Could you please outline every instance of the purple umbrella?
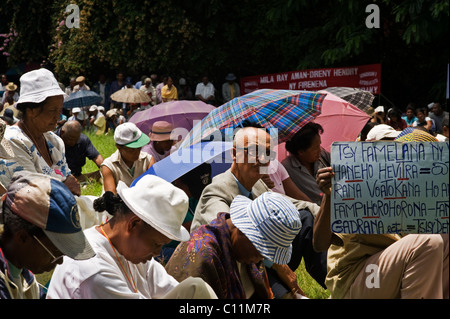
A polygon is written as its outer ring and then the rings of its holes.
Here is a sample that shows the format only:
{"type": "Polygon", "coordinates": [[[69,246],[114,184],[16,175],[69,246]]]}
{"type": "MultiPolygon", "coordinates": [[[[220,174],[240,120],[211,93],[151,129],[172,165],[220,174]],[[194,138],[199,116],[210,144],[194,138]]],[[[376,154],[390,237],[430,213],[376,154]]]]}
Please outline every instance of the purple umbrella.
{"type": "Polygon", "coordinates": [[[166,121],[173,124],[173,128],[183,128],[190,132],[192,128],[195,120],[201,120],[212,111],[215,107],[200,101],[181,100],[177,101],[172,101],[158,104],[146,110],[137,112],[128,120],[134,124],[147,135],[150,131],[154,122],[159,121],[166,121]]]}

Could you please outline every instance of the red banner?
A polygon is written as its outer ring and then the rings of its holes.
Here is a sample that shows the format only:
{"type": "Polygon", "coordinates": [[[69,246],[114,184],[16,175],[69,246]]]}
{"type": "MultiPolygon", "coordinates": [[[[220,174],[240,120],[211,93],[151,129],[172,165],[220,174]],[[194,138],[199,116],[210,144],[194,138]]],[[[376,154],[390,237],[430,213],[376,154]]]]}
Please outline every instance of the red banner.
{"type": "Polygon", "coordinates": [[[245,77],[241,79],[241,94],[243,95],[258,89],[273,89],[296,90],[316,91],[332,87],[347,87],[356,88],[368,91],[374,94],[379,94],[381,86],[381,64],[366,65],[349,67],[333,68],[313,69],[272,74],[245,77]]]}

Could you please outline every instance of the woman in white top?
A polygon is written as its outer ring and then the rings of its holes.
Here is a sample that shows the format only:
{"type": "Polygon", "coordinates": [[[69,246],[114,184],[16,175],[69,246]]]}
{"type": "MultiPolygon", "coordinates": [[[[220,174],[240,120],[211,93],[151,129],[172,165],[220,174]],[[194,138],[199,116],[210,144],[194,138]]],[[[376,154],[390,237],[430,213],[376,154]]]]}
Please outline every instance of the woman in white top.
{"type": "Polygon", "coordinates": [[[79,184],[71,172],[66,161],[64,143],[60,137],[53,133],[62,111],[65,93],[61,90],[52,72],[43,68],[26,73],[20,78],[21,86],[20,97],[16,107],[22,112],[23,116],[19,122],[6,128],[4,138],[8,140],[15,155],[14,158],[0,161],[0,180],[3,185],[9,185],[14,172],[24,170],[46,174],[58,179],[64,183],[74,195],[80,195],[81,191],[79,184]]]}
{"type": "Polygon", "coordinates": [[[47,298],[104,299],[118,298],[122,299],[173,298],[217,298],[212,288],[201,279],[189,278],[180,283],[167,273],[162,265],[152,258],[159,255],[162,246],[173,240],[186,241],[190,238],[188,232],[182,225],[188,206],[188,197],[182,190],[156,176],[146,174],[134,187],[128,188],[124,183],[119,182],[117,196],[108,191],[94,202],[94,208],[99,211],[106,210],[113,216],[107,223],[86,230],[85,234],[97,255],[88,262],[76,261],[66,258],[63,263],[55,268],[49,288],[47,298]]]}

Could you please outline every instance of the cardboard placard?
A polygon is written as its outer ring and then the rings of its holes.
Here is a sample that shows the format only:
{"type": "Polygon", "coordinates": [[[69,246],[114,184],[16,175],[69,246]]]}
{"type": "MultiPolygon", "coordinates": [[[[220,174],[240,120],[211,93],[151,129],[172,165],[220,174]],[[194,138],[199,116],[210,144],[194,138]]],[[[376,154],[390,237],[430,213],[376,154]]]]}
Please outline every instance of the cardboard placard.
{"type": "Polygon", "coordinates": [[[376,234],[397,233],[406,233],[449,234],[449,142],[410,142],[378,141],[376,142],[336,142],[332,144],[331,151],[332,166],[335,176],[332,181],[331,202],[331,230],[336,233],[376,234]]]}

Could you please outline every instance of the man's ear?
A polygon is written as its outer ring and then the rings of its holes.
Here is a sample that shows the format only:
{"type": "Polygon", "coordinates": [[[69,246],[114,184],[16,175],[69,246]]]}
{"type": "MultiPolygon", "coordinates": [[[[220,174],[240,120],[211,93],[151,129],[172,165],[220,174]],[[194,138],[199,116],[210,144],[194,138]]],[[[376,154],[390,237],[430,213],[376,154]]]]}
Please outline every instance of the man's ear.
{"type": "Polygon", "coordinates": [[[128,220],[127,226],[127,230],[130,232],[136,227],[137,227],[139,223],[141,220],[138,216],[134,215],[128,220]]]}

